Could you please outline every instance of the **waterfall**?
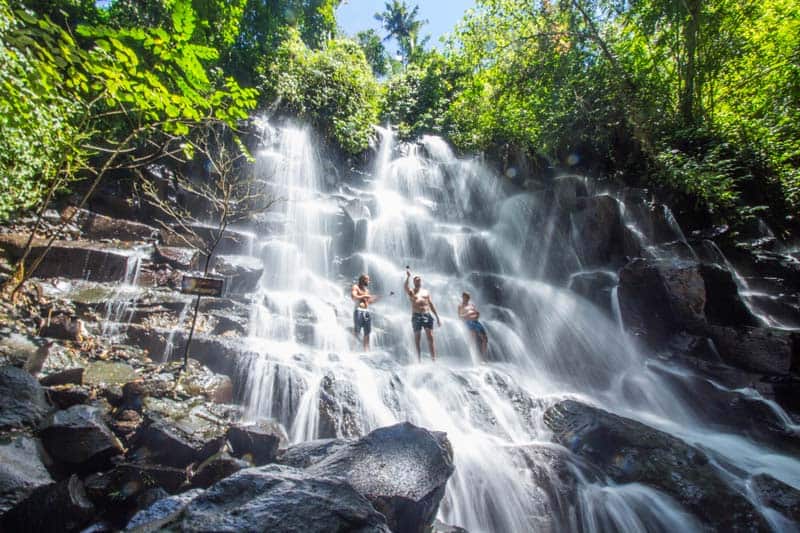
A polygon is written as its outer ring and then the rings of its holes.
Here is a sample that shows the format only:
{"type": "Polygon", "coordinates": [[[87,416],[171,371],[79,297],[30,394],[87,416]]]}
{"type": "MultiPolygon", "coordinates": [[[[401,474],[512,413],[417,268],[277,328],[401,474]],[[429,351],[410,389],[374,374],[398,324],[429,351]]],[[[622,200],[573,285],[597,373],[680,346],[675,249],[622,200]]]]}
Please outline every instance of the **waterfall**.
{"type": "MultiPolygon", "coordinates": [[[[558,401],[570,397],[645,423],[708,450],[733,485],[744,491],[747,478],[755,472],[765,472],[795,486],[800,486],[800,460],[768,450],[736,435],[736,427],[710,429],[699,420],[690,402],[622,330],[616,285],[609,289],[610,316],[566,286],[571,275],[594,272],[589,251],[572,246],[580,220],[572,220],[573,235],[561,233],[552,199],[535,191],[506,195],[497,176],[477,159],[457,157],[442,139],[426,135],[419,143],[399,143],[390,128],[377,128],[381,140],[372,174],[345,180],[330,177],[308,129],[290,125],[282,127],[265,126],[263,145],[257,154],[256,173],[281,200],[269,215],[280,222],[273,231],[259,234],[253,249],[265,264],[261,288],[252,306],[248,346],[253,353],[240,362],[247,417],[272,417],[284,425],[293,443],[318,438],[357,436],[404,419],[435,431],[445,431],[453,446],[456,468],[441,505],[439,519],[472,531],[544,531],[563,530],[692,531],[702,527],[679,503],[655,489],[636,484],[618,485],[592,477],[569,451],[553,443],[542,413],[558,401]],[[434,331],[439,358],[431,363],[423,335],[423,363],[416,364],[408,300],[403,288],[406,265],[423,280],[443,321],[434,331]],[[372,276],[371,290],[381,298],[373,307],[372,351],[365,353],[352,333],[351,285],[362,272],[372,276]],[[490,351],[484,362],[456,312],[463,290],[471,293],[489,333],[490,351]],[[563,484],[556,461],[564,459],[578,481],[573,502],[555,498],[563,484]]],[[[671,214],[665,211],[663,229],[643,227],[635,201],[615,197],[625,208],[623,219],[637,244],[659,256],[666,241],[687,242],[671,214]]]]}

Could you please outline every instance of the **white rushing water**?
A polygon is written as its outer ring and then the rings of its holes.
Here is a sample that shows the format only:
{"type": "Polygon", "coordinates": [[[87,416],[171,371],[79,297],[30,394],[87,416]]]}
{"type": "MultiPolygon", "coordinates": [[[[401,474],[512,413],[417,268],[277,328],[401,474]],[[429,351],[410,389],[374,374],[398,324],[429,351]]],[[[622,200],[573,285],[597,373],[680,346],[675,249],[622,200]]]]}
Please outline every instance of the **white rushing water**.
{"type": "MultiPolygon", "coordinates": [[[[706,449],[722,467],[731,484],[746,493],[749,476],[763,471],[800,488],[800,462],[736,435],[736,428],[708,428],[698,421],[692,399],[673,390],[663,370],[656,369],[620,330],[619,307],[614,299],[609,315],[567,288],[569,275],[585,270],[579,255],[556,230],[553,212],[543,196],[531,193],[507,195],[495,175],[477,160],[457,158],[442,139],[428,136],[413,144],[398,144],[389,129],[379,129],[381,139],[372,176],[346,184],[330,175],[304,127],[267,127],[255,171],[283,199],[269,215],[277,230],[258,236],[252,252],[264,262],[261,292],[251,314],[249,343],[252,354],[241,365],[248,418],[271,417],[283,423],[293,443],[324,437],[362,435],[378,427],[406,420],[429,429],[446,432],[453,446],[456,467],[440,509],[440,519],[471,531],[689,531],[701,528],[696,520],[674,500],[654,489],[639,484],[617,485],[588,477],[563,448],[555,444],[542,416],[547,408],[563,398],[574,398],[647,423],[706,449]],[[424,280],[443,321],[434,331],[438,360],[431,363],[423,334],[423,363],[416,363],[408,301],[403,289],[406,264],[424,280]],[[372,276],[371,290],[382,298],[373,307],[372,351],[365,354],[353,334],[350,286],[361,272],[372,276]],[[489,361],[484,361],[456,314],[464,290],[472,293],[490,337],[489,361]],[[574,501],[555,502],[549,489],[563,484],[555,459],[565,457],[579,483],[574,501]],[[563,287],[541,281],[553,270],[564,270],[563,287]]],[[[634,204],[620,197],[626,225],[642,244],[656,250],[652,229],[638,223],[634,204]]],[[[676,241],[687,242],[671,215],[665,217],[676,241]]],[[[792,526],[770,515],[770,523],[778,530],[792,526]]]]}

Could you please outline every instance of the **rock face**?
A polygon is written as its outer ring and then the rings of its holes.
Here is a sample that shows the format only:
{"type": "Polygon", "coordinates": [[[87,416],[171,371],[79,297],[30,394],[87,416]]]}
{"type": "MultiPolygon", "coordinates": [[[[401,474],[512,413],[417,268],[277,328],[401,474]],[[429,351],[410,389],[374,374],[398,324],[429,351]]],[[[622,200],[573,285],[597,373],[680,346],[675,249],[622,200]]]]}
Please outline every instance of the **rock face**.
{"type": "Polygon", "coordinates": [[[114,239],[122,241],[146,241],[153,240],[159,233],[156,228],[141,223],[128,220],[115,218],[72,207],[67,207],[61,215],[66,218],[74,215],[73,222],[79,227],[86,237],[98,239],[114,239]]]}
{"type": "Polygon", "coordinates": [[[257,287],[264,270],[263,263],[258,259],[247,256],[221,255],[214,258],[213,265],[214,271],[218,274],[226,277],[226,292],[234,294],[245,294],[252,293],[257,287]]]}
{"type": "Polygon", "coordinates": [[[76,405],[68,409],[56,412],[46,421],[40,433],[45,448],[54,460],[63,465],[69,472],[84,472],[101,469],[109,465],[111,458],[124,452],[122,445],[105,423],[98,408],[82,405],[76,405]]]}
{"type": "Polygon", "coordinates": [[[268,421],[264,421],[256,424],[232,426],[228,431],[227,438],[235,456],[240,458],[247,456],[257,467],[268,463],[275,462],[280,444],[286,442],[286,438],[275,424],[268,421]]]}
{"type": "Polygon", "coordinates": [[[36,426],[51,410],[49,406],[43,389],[33,376],[21,369],[10,366],[0,367],[0,429],[11,428],[17,428],[25,426],[36,426]]]}
{"type": "MultiPolygon", "coordinates": [[[[184,509],[180,509],[183,502],[176,498],[159,502],[147,511],[153,518],[150,524],[158,523],[158,528],[168,524],[170,518],[178,518],[177,529],[184,531],[272,531],[303,532],[354,531],[365,533],[372,532],[389,533],[384,517],[375,510],[366,499],[343,481],[315,477],[304,471],[280,465],[270,465],[243,470],[219,482],[203,493],[193,498],[184,509]]],[[[130,522],[128,530],[146,531],[147,522],[141,513],[130,522]]]]}
{"type": "Polygon", "coordinates": [[[452,451],[444,433],[433,433],[408,423],[397,425],[378,429],[359,440],[337,449],[324,459],[308,467],[305,471],[319,475],[344,479],[361,494],[365,496],[386,518],[392,531],[421,532],[432,524],[444,493],[446,483],[454,469],[452,451]]]}
{"type": "Polygon", "coordinates": [[[747,328],[737,329],[726,327],[717,327],[711,326],[711,335],[723,360],[735,366],[756,372],[761,372],[771,374],[785,374],[789,372],[793,365],[800,361],[800,339],[797,334],[785,331],[763,328],[747,328]]]}
{"type": "Polygon", "coordinates": [[[43,451],[39,442],[29,437],[21,436],[6,443],[0,443],[0,516],[29,495],[34,489],[54,482],[42,461],[43,451]]]}
{"type": "Polygon", "coordinates": [[[669,337],[683,330],[694,331],[702,328],[705,320],[704,311],[706,300],[705,285],[697,264],[688,262],[656,261],[635,258],[620,271],[618,295],[623,322],[628,330],[640,337],[653,347],[665,344],[669,337]]]}
{"type": "Polygon", "coordinates": [[[74,475],[68,479],[60,482],[39,487],[27,498],[0,518],[0,529],[10,532],[15,531],[58,532],[78,530],[89,523],[94,514],[95,508],[86,496],[82,481],[74,475]]]}
{"type": "Polygon", "coordinates": [[[545,423],[554,433],[555,439],[618,483],[643,483],[664,492],[679,502],[708,527],[718,531],[751,531],[768,529],[764,519],[742,495],[732,490],[717,474],[705,453],[672,436],[639,423],[571,400],[565,400],[548,409],[544,414],[545,423]]]}

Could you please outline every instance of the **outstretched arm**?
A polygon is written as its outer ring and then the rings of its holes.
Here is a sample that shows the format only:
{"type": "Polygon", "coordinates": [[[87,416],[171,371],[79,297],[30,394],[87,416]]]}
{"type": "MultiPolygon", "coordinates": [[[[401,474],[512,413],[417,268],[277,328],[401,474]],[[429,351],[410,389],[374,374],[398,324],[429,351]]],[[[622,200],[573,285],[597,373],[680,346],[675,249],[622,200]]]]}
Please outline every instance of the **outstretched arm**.
{"type": "Polygon", "coordinates": [[[435,306],[433,303],[431,298],[429,296],[428,301],[431,309],[437,320],[437,324],[441,327],[441,321],[435,306]]]}
{"type": "Polygon", "coordinates": [[[406,273],[406,277],[404,287],[405,287],[405,291],[410,298],[413,298],[413,293],[409,286],[409,282],[411,274],[407,269],[406,273]]]}

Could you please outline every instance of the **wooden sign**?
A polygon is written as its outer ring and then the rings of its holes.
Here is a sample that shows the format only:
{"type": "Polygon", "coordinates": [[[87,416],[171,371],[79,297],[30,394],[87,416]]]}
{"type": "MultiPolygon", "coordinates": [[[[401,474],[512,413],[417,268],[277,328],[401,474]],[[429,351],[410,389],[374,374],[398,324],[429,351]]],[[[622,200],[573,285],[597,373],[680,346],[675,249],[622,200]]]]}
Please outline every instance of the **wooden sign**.
{"type": "Polygon", "coordinates": [[[224,285],[224,279],[216,278],[183,275],[181,286],[181,293],[204,296],[221,297],[223,293],[224,285]]]}

